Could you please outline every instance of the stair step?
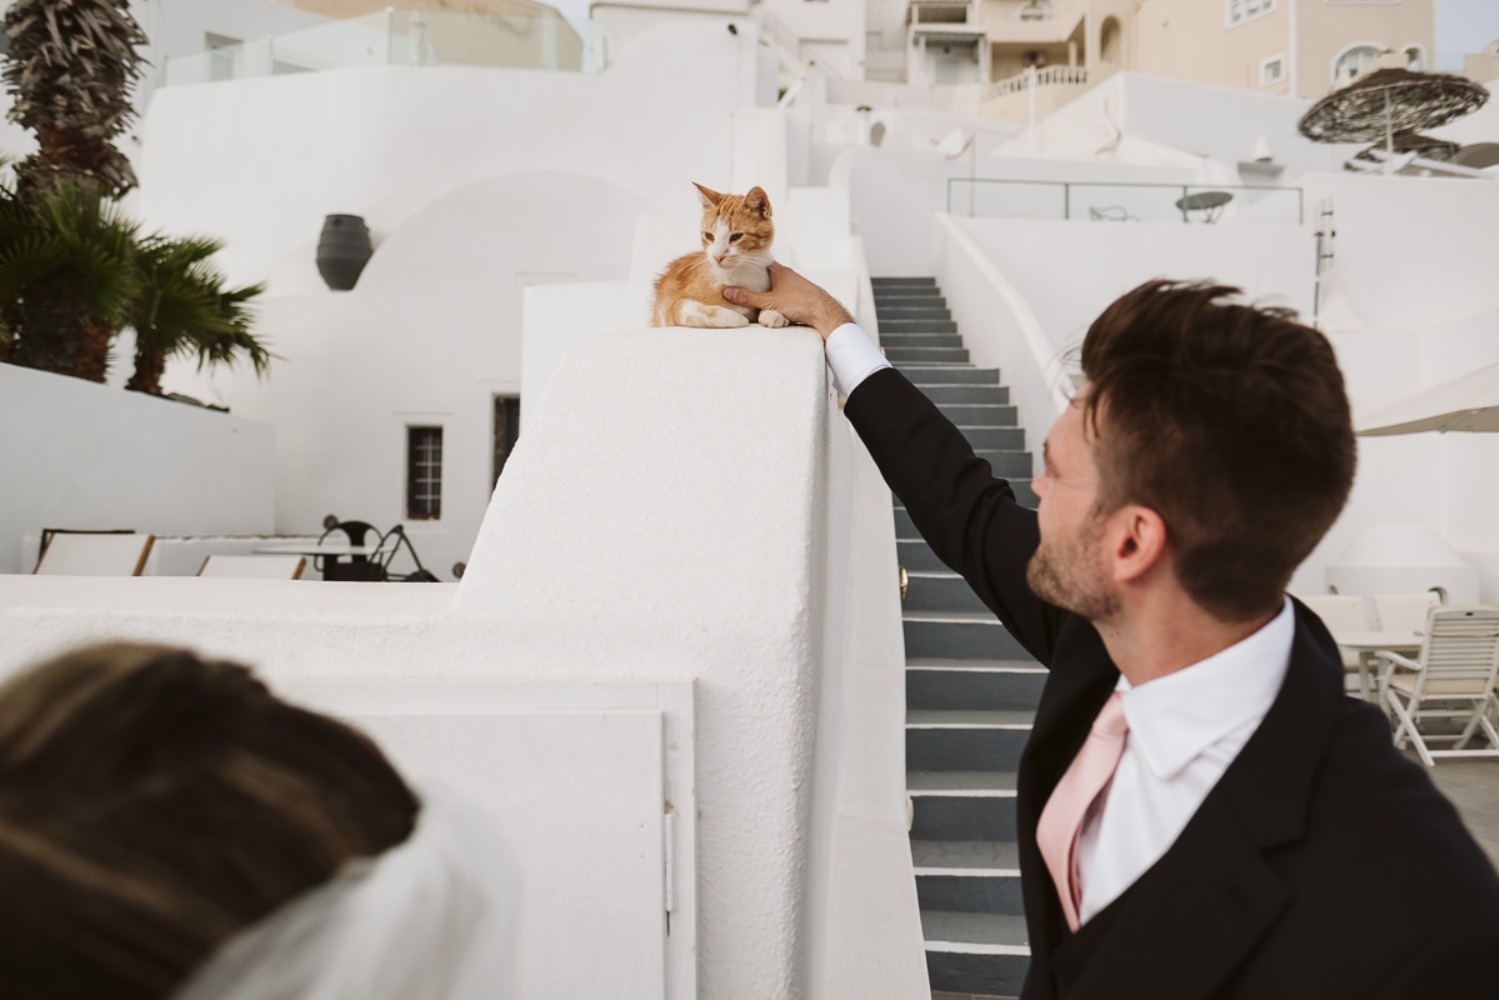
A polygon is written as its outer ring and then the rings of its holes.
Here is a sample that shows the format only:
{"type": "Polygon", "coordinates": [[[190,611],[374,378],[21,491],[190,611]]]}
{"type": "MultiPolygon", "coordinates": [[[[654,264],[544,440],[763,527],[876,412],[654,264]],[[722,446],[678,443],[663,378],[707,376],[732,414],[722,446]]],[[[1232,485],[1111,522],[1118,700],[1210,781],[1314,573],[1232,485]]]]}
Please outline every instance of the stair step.
{"type": "Polygon", "coordinates": [[[912,288],[887,291],[875,290],[874,297],[877,317],[889,309],[914,308],[935,308],[948,309],[945,298],[938,289],[912,288]]]}
{"type": "Polygon", "coordinates": [[[1013,841],[1017,838],[1014,797],[980,797],[949,795],[923,795],[912,797],[914,815],[910,837],[931,841],[971,841],[985,838],[1001,841],[1013,841]]]}
{"type": "Polygon", "coordinates": [[[964,348],[962,337],[955,333],[888,333],[882,331],[880,338],[880,347],[886,350],[887,354],[890,349],[902,349],[928,347],[951,348],[964,348]]]}
{"type": "Polygon", "coordinates": [[[1006,915],[963,914],[929,911],[922,914],[924,933],[927,940],[927,960],[930,984],[934,991],[960,994],[965,997],[1017,997],[1021,991],[1029,964],[1029,955],[1023,918],[1006,915]]]}
{"type": "Polygon", "coordinates": [[[906,364],[935,365],[966,364],[970,363],[968,351],[962,347],[890,347],[885,350],[885,357],[893,364],[899,366],[906,364]]]}
{"type": "MultiPolygon", "coordinates": [[[[1030,732],[1027,727],[925,727],[908,723],[906,731],[907,766],[915,771],[1014,771],[1030,732]]],[[[1014,839],[1012,800],[996,798],[973,798],[954,796],[921,796],[920,815],[930,826],[920,825],[913,828],[913,839],[945,839],[949,840],[1014,839]],[[966,822],[972,820],[962,803],[988,803],[989,812],[976,827],[953,828],[945,822],[955,814],[966,822]],[[929,828],[941,836],[925,836],[929,828]]]]}
{"type": "Polygon", "coordinates": [[[1044,669],[1033,663],[1034,672],[954,669],[906,669],[907,710],[955,710],[968,708],[986,710],[1015,711],[1034,711],[1046,679],[1044,669]]]}
{"type": "Polygon", "coordinates": [[[1018,846],[1012,841],[983,840],[979,841],[932,841],[913,839],[911,844],[913,864],[917,874],[978,874],[998,872],[1019,873],[1018,846]]]}
{"type": "Polygon", "coordinates": [[[1023,916],[1024,912],[1020,878],[1018,872],[1012,874],[976,875],[917,875],[918,905],[925,911],[954,912],[1023,916]]]}
{"type": "Polygon", "coordinates": [[[926,299],[898,300],[876,305],[876,314],[881,325],[893,321],[932,320],[941,322],[951,321],[951,312],[940,298],[926,299]]]}
{"type": "Polygon", "coordinates": [[[940,404],[976,404],[1001,405],[1010,403],[1010,387],[999,385],[954,383],[918,386],[925,395],[934,402],[940,404]]]}
{"type": "Polygon", "coordinates": [[[983,798],[1014,798],[1016,787],[1016,776],[1013,772],[991,771],[916,771],[907,773],[907,792],[913,796],[951,796],[983,798]]]}
{"type": "Polygon", "coordinates": [[[931,319],[893,319],[887,320],[881,317],[879,321],[880,334],[903,333],[957,333],[956,321],[931,319]]]}
{"type": "Polygon", "coordinates": [[[919,364],[901,364],[900,369],[907,379],[918,385],[941,384],[999,384],[999,370],[994,368],[954,367],[947,365],[925,365],[919,364]]]}
{"type": "Polygon", "coordinates": [[[936,278],[932,276],[880,276],[871,278],[872,285],[877,288],[885,288],[901,286],[921,286],[936,287],[936,278]]]}
{"type": "MultiPolygon", "coordinates": [[[[913,657],[947,657],[957,659],[991,660],[995,659],[1026,660],[1032,656],[991,613],[984,612],[979,614],[945,613],[905,613],[903,627],[907,655],[913,657]]],[[[900,563],[909,566],[909,562],[903,557],[900,563]]],[[[913,543],[900,542],[902,548],[913,543]]]]}
{"type": "MultiPolygon", "coordinates": [[[[956,611],[974,613],[985,612],[985,606],[962,578],[948,571],[925,571],[913,572],[908,569],[909,588],[902,607],[905,612],[929,612],[936,613],[956,611]]],[[[900,537],[899,524],[896,533],[900,537]]]]}
{"type": "Polygon", "coordinates": [[[938,403],[938,409],[954,423],[960,427],[977,427],[990,426],[1013,427],[1018,425],[1017,407],[1009,404],[999,405],[950,403],[938,403]]]}
{"type": "Polygon", "coordinates": [[[950,950],[975,954],[987,951],[991,953],[1007,953],[1028,956],[1028,932],[1023,918],[1010,914],[977,914],[931,910],[922,912],[921,917],[928,951],[941,950],[939,943],[958,946],[950,950]]]}

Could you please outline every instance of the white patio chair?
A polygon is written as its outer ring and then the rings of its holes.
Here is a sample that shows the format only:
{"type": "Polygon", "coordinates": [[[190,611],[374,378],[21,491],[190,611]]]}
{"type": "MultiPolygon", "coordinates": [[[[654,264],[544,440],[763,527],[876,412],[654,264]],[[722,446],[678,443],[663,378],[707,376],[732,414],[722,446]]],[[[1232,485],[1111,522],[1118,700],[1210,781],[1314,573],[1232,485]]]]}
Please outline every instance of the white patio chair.
{"type": "Polygon", "coordinates": [[[41,553],[33,573],[39,575],[100,576],[138,576],[142,574],[154,541],[154,535],[111,532],[78,532],[58,530],[52,533],[41,553]]]}
{"type": "Polygon", "coordinates": [[[1380,631],[1407,631],[1418,632],[1424,629],[1430,609],[1442,603],[1440,595],[1434,590],[1420,593],[1374,595],[1373,600],[1380,631]]]}
{"type": "Polygon", "coordinates": [[[1437,607],[1430,609],[1425,626],[1425,638],[1417,661],[1383,649],[1374,655],[1384,664],[1379,687],[1397,722],[1394,738],[1397,748],[1411,741],[1424,764],[1433,766],[1437,757],[1499,757],[1499,734],[1488,714],[1499,707],[1494,685],[1499,674],[1499,607],[1437,607]],[[1421,723],[1432,719],[1445,720],[1453,731],[1432,732],[1421,723]],[[1432,740],[1454,741],[1453,749],[1433,751],[1426,744],[1432,740]],[[1480,731],[1490,744],[1485,748],[1464,749],[1480,731]]]}
{"type": "Polygon", "coordinates": [[[206,557],[197,575],[203,577],[249,578],[295,580],[300,579],[308,562],[304,556],[294,555],[234,555],[212,554],[206,557]]]}

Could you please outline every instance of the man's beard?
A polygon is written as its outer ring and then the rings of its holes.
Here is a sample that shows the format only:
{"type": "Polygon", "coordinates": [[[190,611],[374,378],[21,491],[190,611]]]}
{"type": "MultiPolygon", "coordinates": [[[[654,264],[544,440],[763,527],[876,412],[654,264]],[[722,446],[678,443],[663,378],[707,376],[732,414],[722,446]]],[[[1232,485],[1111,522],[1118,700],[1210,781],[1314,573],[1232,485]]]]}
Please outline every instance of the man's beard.
{"type": "Polygon", "coordinates": [[[1074,540],[1047,544],[1044,538],[1027,566],[1027,582],[1033,592],[1041,599],[1096,623],[1108,621],[1118,612],[1118,597],[1103,572],[1095,568],[1100,561],[1100,542],[1103,534],[1104,518],[1096,515],[1089,518],[1074,540]]]}

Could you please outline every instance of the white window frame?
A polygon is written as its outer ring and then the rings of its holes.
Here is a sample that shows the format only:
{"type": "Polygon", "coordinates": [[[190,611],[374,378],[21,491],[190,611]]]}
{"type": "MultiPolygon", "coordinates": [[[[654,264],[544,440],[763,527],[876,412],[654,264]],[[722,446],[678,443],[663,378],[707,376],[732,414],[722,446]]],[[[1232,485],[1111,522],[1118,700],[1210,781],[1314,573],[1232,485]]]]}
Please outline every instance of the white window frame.
{"type": "Polygon", "coordinates": [[[1225,28],[1234,28],[1270,14],[1276,9],[1276,0],[1225,0],[1225,28]]]}
{"type": "Polygon", "coordinates": [[[1259,87],[1271,87],[1285,82],[1288,76],[1287,69],[1287,56],[1283,53],[1272,56],[1261,61],[1259,67],[1259,87]],[[1268,69],[1274,64],[1279,64],[1279,73],[1272,79],[1267,76],[1268,69]]]}
{"type": "Polygon", "coordinates": [[[450,441],[446,421],[416,418],[403,421],[403,456],[402,521],[428,525],[441,523],[446,513],[443,509],[447,491],[447,459],[450,441]],[[434,516],[425,516],[413,513],[411,507],[412,448],[412,431],[438,431],[440,449],[437,460],[436,499],[438,513],[434,516]]]}
{"type": "Polygon", "coordinates": [[[1338,79],[1338,73],[1339,65],[1345,57],[1360,49],[1369,48],[1376,50],[1375,58],[1387,50],[1387,46],[1380,42],[1371,40],[1364,40],[1349,44],[1335,54],[1331,62],[1329,78],[1335,87],[1347,85],[1338,79]]]}

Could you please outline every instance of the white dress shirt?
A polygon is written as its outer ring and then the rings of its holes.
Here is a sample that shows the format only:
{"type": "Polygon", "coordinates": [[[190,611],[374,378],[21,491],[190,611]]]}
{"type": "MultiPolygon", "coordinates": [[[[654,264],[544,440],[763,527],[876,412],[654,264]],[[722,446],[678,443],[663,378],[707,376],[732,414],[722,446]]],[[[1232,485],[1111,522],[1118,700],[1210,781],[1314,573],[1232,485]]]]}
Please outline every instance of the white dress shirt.
{"type": "Polygon", "coordinates": [[[1077,849],[1083,894],[1078,918],[1084,923],[1120,895],[1163,856],[1264,719],[1279,692],[1288,669],[1294,633],[1294,616],[1288,598],[1277,616],[1250,636],[1198,663],[1134,688],[1121,676],[1118,685],[1129,730],[1123,754],[1110,787],[1085,821],[1077,849]]]}
{"type": "MultiPolygon", "coordinates": [[[[1120,895],[1165,854],[1264,719],[1279,692],[1288,669],[1295,621],[1288,598],[1277,616],[1250,636],[1198,663],[1134,688],[1121,676],[1118,685],[1129,730],[1123,754],[1110,786],[1086,817],[1077,848],[1083,892],[1079,921],[1086,922],[1120,895]]],[[[827,358],[841,391],[847,396],[865,378],[890,365],[863,331],[853,324],[843,324],[827,340],[827,358]]]]}

